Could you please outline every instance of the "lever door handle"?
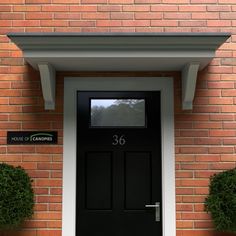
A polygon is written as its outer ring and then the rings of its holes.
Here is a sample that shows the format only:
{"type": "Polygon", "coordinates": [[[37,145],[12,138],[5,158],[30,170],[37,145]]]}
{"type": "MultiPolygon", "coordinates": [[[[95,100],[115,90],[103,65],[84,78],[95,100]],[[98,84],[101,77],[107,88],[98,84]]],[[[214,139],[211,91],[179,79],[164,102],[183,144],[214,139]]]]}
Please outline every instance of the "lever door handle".
{"type": "Polygon", "coordinates": [[[155,204],[153,205],[145,205],[146,208],[155,208],[155,221],[158,222],[160,221],[160,202],[155,202],[155,204]]]}

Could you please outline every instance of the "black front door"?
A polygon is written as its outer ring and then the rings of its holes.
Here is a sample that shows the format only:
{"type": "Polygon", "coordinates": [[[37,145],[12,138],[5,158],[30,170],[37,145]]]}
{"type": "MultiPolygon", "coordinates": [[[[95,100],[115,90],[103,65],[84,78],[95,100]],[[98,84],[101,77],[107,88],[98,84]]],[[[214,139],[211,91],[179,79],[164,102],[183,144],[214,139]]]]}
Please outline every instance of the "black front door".
{"type": "Polygon", "coordinates": [[[76,218],[76,236],[162,236],[162,215],[161,162],[160,92],[78,92],[77,101],[77,195],[76,218]]]}

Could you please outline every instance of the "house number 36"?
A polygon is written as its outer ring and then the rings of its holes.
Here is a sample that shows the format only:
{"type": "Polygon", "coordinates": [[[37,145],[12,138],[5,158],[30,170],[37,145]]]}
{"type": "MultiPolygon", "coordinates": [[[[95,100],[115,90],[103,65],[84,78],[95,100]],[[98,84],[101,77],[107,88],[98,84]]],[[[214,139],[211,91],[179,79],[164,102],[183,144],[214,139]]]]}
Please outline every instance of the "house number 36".
{"type": "Polygon", "coordinates": [[[125,136],[124,135],[118,136],[120,135],[113,135],[113,140],[112,145],[116,146],[117,145],[121,145],[121,146],[125,145],[126,141],[125,136]]]}

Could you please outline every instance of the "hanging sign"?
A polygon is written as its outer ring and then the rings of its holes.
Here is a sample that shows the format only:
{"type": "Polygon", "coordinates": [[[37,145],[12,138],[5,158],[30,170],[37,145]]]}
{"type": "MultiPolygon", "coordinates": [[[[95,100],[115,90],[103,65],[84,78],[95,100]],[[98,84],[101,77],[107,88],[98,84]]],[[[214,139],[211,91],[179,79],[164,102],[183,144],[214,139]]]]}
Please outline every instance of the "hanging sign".
{"type": "Polygon", "coordinates": [[[53,144],[57,144],[58,140],[58,136],[56,131],[49,131],[51,132],[45,131],[8,131],[7,134],[7,144],[17,144],[15,145],[22,144],[27,144],[25,145],[32,144],[53,144]]]}

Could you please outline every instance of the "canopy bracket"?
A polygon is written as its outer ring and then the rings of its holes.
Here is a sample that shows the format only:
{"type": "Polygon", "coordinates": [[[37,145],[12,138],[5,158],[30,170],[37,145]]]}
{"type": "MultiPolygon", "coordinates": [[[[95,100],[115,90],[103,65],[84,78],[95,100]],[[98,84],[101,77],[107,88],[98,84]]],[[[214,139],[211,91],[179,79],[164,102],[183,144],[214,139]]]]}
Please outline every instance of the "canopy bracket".
{"type": "Polygon", "coordinates": [[[45,104],[45,110],[54,110],[55,108],[55,70],[53,66],[51,64],[41,62],[43,63],[39,63],[38,66],[40,72],[42,91],[45,104]]]}
{"type": "Polygon", "coordinates": [[[196,86],[197,77],[200,64],[199,62],[191,62],[188,64],[186,64],[182,71],[182,109],[185,110],[191,110],[193,106],[193,102],[196,86]]]}

